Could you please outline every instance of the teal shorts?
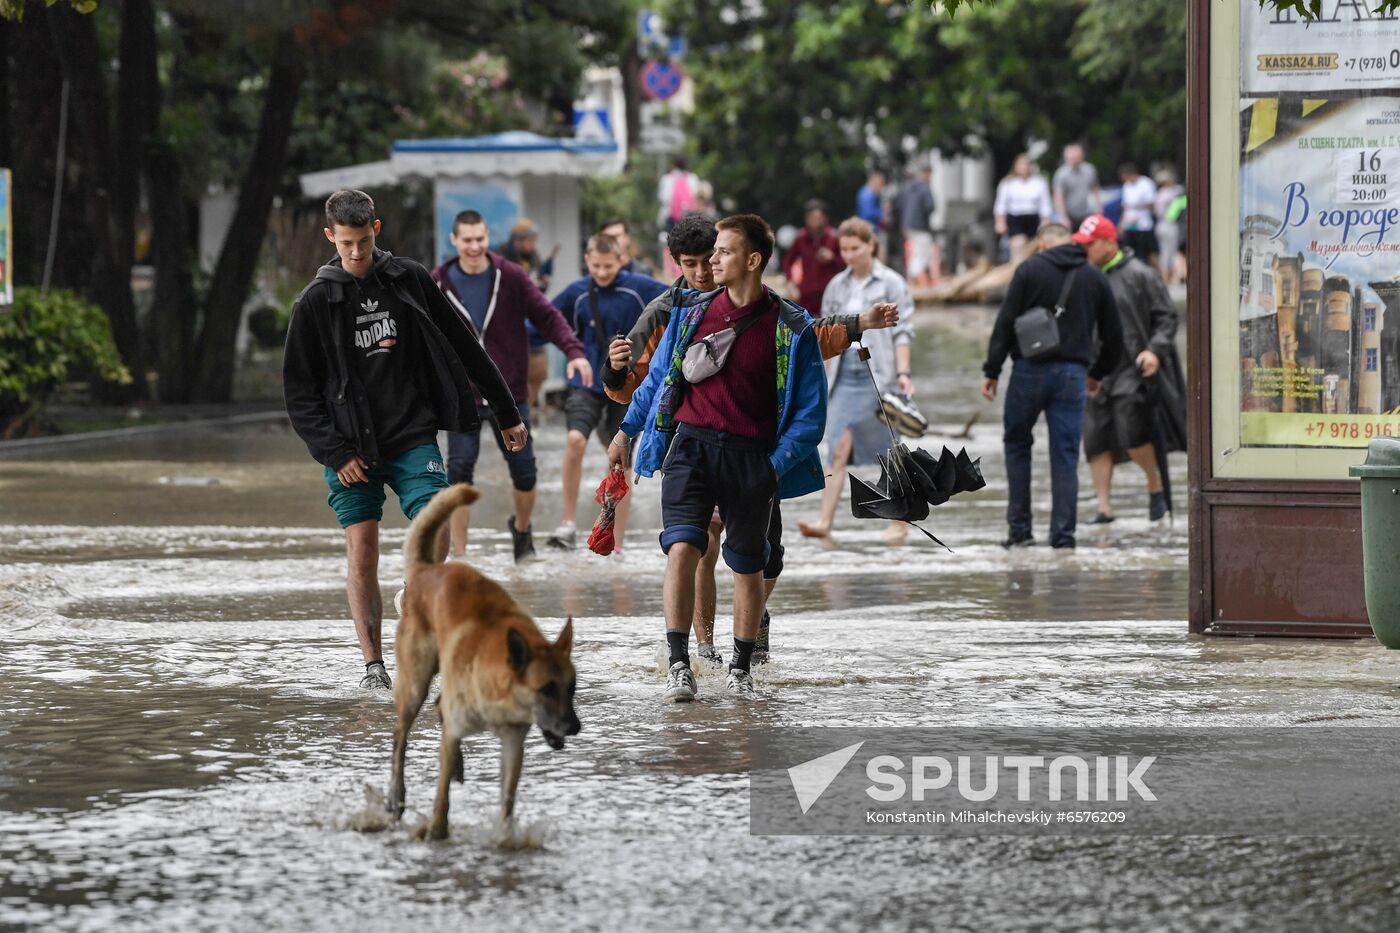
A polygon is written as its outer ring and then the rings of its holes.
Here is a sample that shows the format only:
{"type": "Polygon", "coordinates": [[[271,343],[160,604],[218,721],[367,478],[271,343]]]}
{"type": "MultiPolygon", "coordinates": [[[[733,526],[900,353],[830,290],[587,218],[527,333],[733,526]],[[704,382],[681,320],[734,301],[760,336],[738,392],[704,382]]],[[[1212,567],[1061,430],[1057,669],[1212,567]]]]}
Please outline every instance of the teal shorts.
{"type": "Polygon", "coordinates": [[[324,476],[330,491],[328,501],[342,528],[366,521],[382,520],[386,483],[395,493],[404,516],[412,520],[438,491],[448,486],[445,464],[437,443],[426,443],[412,448],[367,470],[368,482],[345,486],[340,482],[337,472],[328,467],[324,468],[324,476]]]}

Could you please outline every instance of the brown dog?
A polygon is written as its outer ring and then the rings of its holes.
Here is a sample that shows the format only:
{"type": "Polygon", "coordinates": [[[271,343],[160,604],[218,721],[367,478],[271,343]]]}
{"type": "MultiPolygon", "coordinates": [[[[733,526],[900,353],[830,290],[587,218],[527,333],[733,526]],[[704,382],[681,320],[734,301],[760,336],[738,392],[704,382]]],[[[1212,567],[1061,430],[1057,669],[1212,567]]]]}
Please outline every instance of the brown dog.
{"type": "Polygon", "coordinates": [[[414,520],[405,545],[406,589],[396,637],[397,679],[394,698],[397,709],[389,803],[395,818],[401,817],[405,805],[404,764],[409,731],[426,697],[435,672],[443,674],[439,707],[442,735],[436,801],[426,836],[435,839],[446,838],[450,779],[463,780],[460,740],[468,733],[491,730],[501,739],[501,821],[511,818],[523,757],[523,741],[532,723],[537,723],[551,748],[563,749],[565,736],[576,735],[581,728],[574,711],[575,671],[571,660],[572,618],[553,644],[544,637],[528,614],[496,583],[461,563],[435,564],[434,542],[453,511],[478,499],[476,489],[460,483],[438,493],[414,520]]]}

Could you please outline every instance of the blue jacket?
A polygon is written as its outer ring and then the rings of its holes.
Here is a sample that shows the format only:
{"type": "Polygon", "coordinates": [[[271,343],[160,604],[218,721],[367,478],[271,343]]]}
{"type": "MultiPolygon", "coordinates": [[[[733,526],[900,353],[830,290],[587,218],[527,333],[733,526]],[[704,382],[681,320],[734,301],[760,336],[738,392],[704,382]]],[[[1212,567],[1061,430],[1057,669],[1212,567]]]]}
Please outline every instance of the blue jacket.
{"type": "MultiPolygon", "coordinates": [[[[827,388],[821,353],[810,316],[798,305],[782,299],[777,336],[779,353],[786,353],[786,379],[779,378],[778,430],[768,457],[779,480],[777,498],[786,500],[824,489],[825,477],[817,452],[826,427],[827,388]]],[[[636,471],[641,476],[653,476],[663,465],[675,431],[663,431],[657,426],[662,383],[690,342],[677,345],[688,314],[673,314],[656,348],[646,380],[636,389],[621,428],[630,438],[642,434],[637,454],[636,471]]],[[[715,289],[697,307],[702,315],[720,291],[715,289]]]]}
{"type": "MultiPolygon", "coordinates": [[[[553,299],[553,304],[569,322],[583,343],[585,354],[593,368],[594,382],[585,387],[598,394],[603,394],[602,374],[606,365],[606,348],[617,333],[628,335],[649,302],[668,290],[665,284],[641,275],[621,270],[612,283],[605,287],[597,286],[589,275],[570,284],[553,299]],[[589,289],[594,290],[600,319],[595,327],[589,289]]],[[[582,386],[579,376],[569,378],[570,386],[582,386]]]]}

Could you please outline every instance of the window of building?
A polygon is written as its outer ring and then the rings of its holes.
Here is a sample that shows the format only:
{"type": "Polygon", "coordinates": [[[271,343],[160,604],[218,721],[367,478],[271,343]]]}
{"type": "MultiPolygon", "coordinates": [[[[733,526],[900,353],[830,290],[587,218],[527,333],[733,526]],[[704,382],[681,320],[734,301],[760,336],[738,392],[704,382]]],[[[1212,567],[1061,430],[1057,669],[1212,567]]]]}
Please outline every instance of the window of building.
{"type": "Polygon", "coordinates": [[[1280,287],[1280,303],[1284,305],[1291,305],[1294,300],[1292,294],[1293,281],[1291,276],[1286,276],[1281,280],[1280,287]]]}
{"type": "Polygon", "coordinates": [[[1364,330],[1367,332],[1374,332],[1376,329],[1376,308],[1366,307],[1363,312],[1364,330]]]}
{"type": "Polygon", "coordinates": [[[1365,372],[1376,372],[1378,368],[1378,352],[1376,348],[1365,348],[1365,372]]]}
{"type": "Polygon", "coordinates": [[[1241,269],[1240,286],[1241,290],[1245,292],[1249,291],[1250,279],[1250,271],[1247,267],[1241,269]]]}

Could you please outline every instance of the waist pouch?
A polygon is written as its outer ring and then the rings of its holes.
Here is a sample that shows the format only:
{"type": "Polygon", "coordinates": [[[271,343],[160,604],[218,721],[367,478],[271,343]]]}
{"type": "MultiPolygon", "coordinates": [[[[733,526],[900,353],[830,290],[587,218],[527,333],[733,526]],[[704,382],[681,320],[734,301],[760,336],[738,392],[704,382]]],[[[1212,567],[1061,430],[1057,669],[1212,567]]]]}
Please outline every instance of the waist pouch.
{"type": "Polygon", "coordinates": [[[713,376],[722,370],[739,336],[762,316],[763,312],[759,311],[751,314],[737,325],[717,331],[693,342],[686,350],[681,367],[683,376],[688,383],[695,384],[713,376]]]}

